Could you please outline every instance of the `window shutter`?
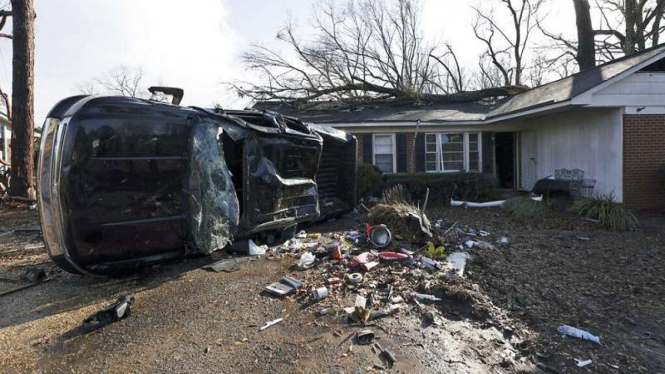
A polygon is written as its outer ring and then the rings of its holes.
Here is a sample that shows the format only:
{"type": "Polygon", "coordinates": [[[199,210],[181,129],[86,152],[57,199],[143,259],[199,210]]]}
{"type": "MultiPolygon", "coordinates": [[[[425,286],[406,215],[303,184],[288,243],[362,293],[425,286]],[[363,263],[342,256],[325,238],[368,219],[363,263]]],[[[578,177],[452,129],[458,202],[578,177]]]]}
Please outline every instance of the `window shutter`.
{"type": "Polygon", "coordinates": [[[494,151],[493,147],[494,141],[494,132],[482,132],[482,173],[486,173],[491,174],[494,172],[494,151]]]}
{"type": "Polygon", "coordinates": [[[414,136],[416,136],[415,153],[415,168],[416,172],[425,172],[425,135],[422,133],[418,133],[414,136]]]}
{"type": "Polygon", "coordinates": [[[372,164],[373,162],[373,138],[372,134],[364,134],[362,135],[363,147],[363,156],[362,154],[363,159],[363,163],[372,164]]]}
{"type": "Polygon", "coordinates": [[[402,133],[396,133],[396,161],[397,173],[403,173],[407,172],[407,155],[406,151],[407,147],[406,141],[406,134],[402,133]]]}

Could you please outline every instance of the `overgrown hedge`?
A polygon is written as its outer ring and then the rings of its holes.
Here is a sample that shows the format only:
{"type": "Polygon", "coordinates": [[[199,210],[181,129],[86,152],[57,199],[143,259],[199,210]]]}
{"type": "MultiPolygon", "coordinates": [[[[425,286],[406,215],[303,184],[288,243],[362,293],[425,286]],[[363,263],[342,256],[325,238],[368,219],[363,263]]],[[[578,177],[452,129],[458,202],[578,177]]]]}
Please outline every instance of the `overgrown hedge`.
{"type": "Polygon", "coordinates": [[[501,199],[494,187],[494,184],[491,176],[475,173],[412,173],[410,174],[383,174],[381,181],[380,190],[382,191],[390,187],[398,184],[403,185],[410,194],[412,199],[418,201],[424,201],[427,188],[430,188],[429,202],[448,203],[451,197],[456,200],[479,202],[496,200],[501,199]]]}

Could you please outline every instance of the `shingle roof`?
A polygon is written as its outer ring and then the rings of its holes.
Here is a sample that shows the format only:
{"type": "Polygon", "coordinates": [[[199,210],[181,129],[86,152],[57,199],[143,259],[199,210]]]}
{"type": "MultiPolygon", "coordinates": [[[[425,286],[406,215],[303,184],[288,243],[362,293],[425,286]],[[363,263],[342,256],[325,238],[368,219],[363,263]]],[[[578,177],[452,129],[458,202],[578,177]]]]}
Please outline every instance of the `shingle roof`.
{"type": "Polygon", "coordinates": [[[409,105],[369,104],[365,106],[359,106],[353,109],[337,109],[331,108],[319,109],[330,103],[323,103],[312,109],[300,111],[290,105],[284,103],[271,101],[257,102],[253,108],[260,110],[264,109],[275,111],[287,116],[297,117],[305,122],[325,123],[374,122],[408,122],[420,120],[422,121],[443,122],[474,121],[482,120],[493,109],[493,105],[476,103],[460,104],[409,105]]]}
{"type": "Polygon", "coordinates": [[[565,102],[664,52],[665,52],[665,43],[653,48],[620,58],[559,80],[535,88],[502,100],[494,104],[473,103],[461,104],[399,105],[383,103],[377,104],[369,103],[351,110],[335,108],[335,102],[321,102],[306,110],[299,110],[285,103],[270,101],[256,102],[254,109],[264,109],[276,111],[288,116],[297,117],[306,122],[325,123],[390,122],[422,121],[435,122],[448,122],[481,121],[548,105],[565,102]]]}
{"type": "Polygon", "coordinates": [[[539,86],[510,98],[490,112],[487,117],[490,118],[533,108],[547,104],[553,104],[569,100],[643,62],[665,51],[665,43],[656,47],[617,59],[612,61],[547,84],[539,86]]]}

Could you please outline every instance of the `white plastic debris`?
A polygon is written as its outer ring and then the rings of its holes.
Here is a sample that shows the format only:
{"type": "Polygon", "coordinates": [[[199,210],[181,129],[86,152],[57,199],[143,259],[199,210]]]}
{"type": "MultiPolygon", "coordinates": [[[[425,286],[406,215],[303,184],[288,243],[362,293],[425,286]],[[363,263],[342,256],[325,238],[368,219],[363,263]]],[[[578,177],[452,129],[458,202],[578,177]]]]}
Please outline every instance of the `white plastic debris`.
{"type": "Polygon", "coordinates": [[[504,248],[509,246],[509,240],[508,238],[504,236],[505,237],[501,237],[499,241],[499,246],[504,248]]]}
{"type": "Polygon", "coordinates": [[[448,268],[457,273],[461,277],[463,276],[467,260],[471,257],[467,252],[453,252],[447,256],[446,260],[448,268]]]}
{"type": "Polygon", "coordinates": [[[472,248],[478,246],[478,242],[470,240],[466,240],[464,244],[469,248],[472,248]]]}
{"type": "Polygon", "coordinates": [[[417,292],[413,292],[411,295],[415,298],[422,301],[439,301],[443,299],[441,299],[432,295],[416,293],[417,292]]]}
{"type": "Polygon", "coordinates": [[[256,256],[265,254],[267,250],[268,249],[266,245],[257,246],[252,240],[249,240],[248,243],[249,245],[249,249],[248,254],[251,256],[256,256]]]}
{"type": "Polygon", "coordinates": [[[301,256],[297,264],[299,268],[303,269],[307,269],[313,266],[315,260],[315,256],[312,253],[308,252],[304,252],[301,256]]]}
{"type": "Polygon", "coordinates": [[[482,230],[480,230],[479,233],[480,236],[485,237],[490,236],[490,233],[486,231],[482,230]]]}
{"type": "Polygon", "coordinates": [[[576,365],[581,368],[582,368],[591,364],[592,364],[593,361],[589,359],[590,360],[583,360],[575,359],[577,363],[576,365]]]}
{"type": "Polygon", "coordinates": [[[295,237],[298,239],[305,239],[307,237],[307,233],[303,230],[302,230],[296,234],[295,237]]]}
{"type": "Polygon", "coordinates": [[[274,325],[283,321],[283,318],[278,318],[278,319],[271,321],[267,323],[259,329],[261,331],[266,329],[274,325]]]}
{"type": "Polygon", "coordinates": [[[503,203],[505,200],[496,201],[481,203],[462,201],[458,201],[451,199],[450,205],[454,207],[464,206],[473,208],[496,207],[500,207],[503,203]]]}
{"type": "Polygon", "coordinates": [[[558,332],[565,335],[585,340],[591,341],[600,345],[600,341],[599,337],[592,334],[586,331],[573,327],[566,325],[562,325],[558,327],[558,332]]]}

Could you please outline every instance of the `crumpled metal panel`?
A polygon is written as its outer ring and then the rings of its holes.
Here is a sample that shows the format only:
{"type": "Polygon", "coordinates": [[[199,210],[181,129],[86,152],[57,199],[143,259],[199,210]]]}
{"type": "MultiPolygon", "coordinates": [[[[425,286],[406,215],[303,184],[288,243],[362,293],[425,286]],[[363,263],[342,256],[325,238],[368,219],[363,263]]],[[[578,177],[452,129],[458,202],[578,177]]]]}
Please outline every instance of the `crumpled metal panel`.
{"type": "Polygon", "coordinates": [[[315,177],[321,152],[322,138],[316,134],[300,135],[275,134],[271,131],[255,128],[249,131],[245,140],[244,151],[245,166],[244,185],[247,190],[244,195],[245,207],[240,232],[244,235],[260,231],[288,227],[304,221],[315,219],[319,217],[318,195],[315,177]]]}
{"type": "Polygon", "coordinates": [[[203,119],[193,127],[191,138],[190,166],[187,178],[189,211],[189,225],[196,246],[201,253],[208,254],[227,245],[231,240],[239,222],[239,203],[232,180],[232,176],[226,164],[221,140],[221,136],[224,130],[209,119],[203,119]]]}

